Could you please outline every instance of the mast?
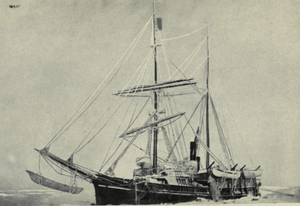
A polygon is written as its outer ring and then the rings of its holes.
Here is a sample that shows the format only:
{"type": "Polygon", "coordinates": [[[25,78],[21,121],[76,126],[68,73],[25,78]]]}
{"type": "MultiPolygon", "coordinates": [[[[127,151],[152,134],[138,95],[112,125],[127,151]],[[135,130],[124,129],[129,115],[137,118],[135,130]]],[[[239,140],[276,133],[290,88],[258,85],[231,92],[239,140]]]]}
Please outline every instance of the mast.
{"type": "MultiPolygon", "coordinates": [[[[155,7],[155,2],[153,2],[153,22],[152,26],[153,34],[153,51],[154,69],[154,83],[157,84],[157,65],[156,54],[157,56],[156,45],[155,28],[156,28],[155,7]]],[[[153,133],[153,173],[156,174],[157,174],[157,149],[158,131],[157,124],[156,124],[152,127],[154,128],[153,133]]],[[[154,121],[157,121],[158,118],[156,114],[157,114],[158,108],[158,96],[156,91],[154,91],[154,109],[156,113],[154,117],[154,121]]]]}
{"type": "MultiPolygon", "coordinates": [[[[209,95],[209,40],[208,29],[208,25],[207,28],[207,63],[206,80],[207,95],[206,100],[206,145],[209,149],[210,147],[209,128],[209,100],[210,96],[209,95]]],[[[209,152],[206,152],[206,168],[208,168],[210,164],[209,157],[209,152]]]]}

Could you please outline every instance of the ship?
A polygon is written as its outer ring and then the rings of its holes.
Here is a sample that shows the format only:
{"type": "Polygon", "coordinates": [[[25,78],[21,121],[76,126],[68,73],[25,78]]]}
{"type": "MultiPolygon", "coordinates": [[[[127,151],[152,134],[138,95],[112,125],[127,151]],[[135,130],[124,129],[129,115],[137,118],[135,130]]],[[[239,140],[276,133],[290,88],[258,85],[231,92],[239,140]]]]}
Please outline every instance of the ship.
{"type": "MultiPolygon", "coordinates": [[[[184,73],[184,69],[170,61],[177,75],[170,75],[166,79],[160,77],[161,70],[166,70],[158,61],[159,50],[163,49],[164,39],[159,39],[162,28],[162,18],[156,18],[155,5],[153,5],[153,13],[148,21],[121,59],[125,62],[147,26],[151,25],[150,47],[145,46],[149,51],[138,70],[140,75],[131,75],[138,85],[131,85],[113,93],[114,102],[122,105],[124,101],[140,101],[142,106],[132,106],[133,109],[120,109],[121,105],[114,110],[110,107],[101,112],[112,111],[107,121],[103,121],[104,113],[100,118],[72,153],[65,159],[51,152],[56,143],[91,107],[96,101],[103,88],[109,87],[113,78],[117,76],[119,66],[109,74],[112,78],[107,80],[108,84],[101,84],[97,89],[58,132],[54,136],[44,148],[36,150],[41,158],[60,174],[82,179],[92,184],[95,189],[96,205],[111,204],[154,204],[188,202],[203,198],[218,201],[222,199],[230,199],[239,198],[249,195],[259,196],[261,183],[262,170],[260,166],[249,167],[242,163],[236,163],[233,157],[229,139],[227,138],[209,87],[209,75],[210,61],[208,24],[186,35],[182,35],[177,38],[185,38],[194,33],[201,30],[207,30],[204,38],[182,65],[191,65],[199,49],[206,46],[204,62],[192,64],[198,65],[197,69],[204,67],[202,81],[195,81],[195,76],[191,75],[187,77],[184,73]],[[107,154],[101,153],[104,158],[101,168],[97,171],[88,168],[79,163],[75,163],[74,158],[84,148],[91,144],[95,138],[110,138],[117,143],[114,151],[108,144],[109,149],[107,154]],[[115,171],[119,163],[128,152],[130,148],[138,149],[137,156],[125,159],[126,161],[135,162],[137,168],[125,167],[121,169],[128,169],[133,173],[131,178],[115,175],[115,171]],[[112,123],[111,132],[98,135],[108,123],[112,123]],[[215,126],[216,133],[211,132],[212,126],[215,126]],[[189,105],[184,101],[195,102],[195,104],[189,105]],[[187,109],[187,111],[179,111],[178,107],[187,109]],[[217,141],[220,147],[212,147],[216,143],[217,141]],[[124,118],[129,112],[131,118],[124,118]],[[122,110],[125,115],[117,115],[122,110]],[[215,153],[222,153],[222,158],[215,153]],[[176,105],[177,100],[182,107],[176,105]],[[144,141],[137,141],[143,137],[144,141]]],[[[47,178],[42,175],[40,171],[36,173],[26,169],[32,181],[42,186],[73,194],[78,194],[84,189],[74,184],[63,184],[47,178]]],[[[116,85],[121,86],[122,82],[116,85]]],[[[93,151],[89,154],[94,155],[93,151]]]]}

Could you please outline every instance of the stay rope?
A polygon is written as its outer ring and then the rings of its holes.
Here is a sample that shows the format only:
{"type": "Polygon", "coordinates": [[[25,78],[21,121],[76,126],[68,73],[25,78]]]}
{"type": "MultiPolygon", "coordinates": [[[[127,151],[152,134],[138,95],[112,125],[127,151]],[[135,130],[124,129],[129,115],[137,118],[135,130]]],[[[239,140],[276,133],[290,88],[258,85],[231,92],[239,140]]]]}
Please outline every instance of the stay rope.
{"type": "MultiPolygon", "coordinates": [[[[170,152],[174,152],[173,151],[181,137],[183,133],[189,122],[195,113],[200,104],[202,98],[205,98],[203,97],[202,97],[197,105],[194,110],[188,121],[185,125],[183,129],[175,142],[172,148],[172,151],[170,152]]],[[[168,161],[170,157],[170,154],[167,159],[168,161]]]]}
{"type": "MultiPolygon", "coordinates": [[[[102,92],[99,92],[97,96],[95,98],[94,95],[95,95],[106,80],[114,70],[120,62],[130,49],[131,49],[130,53],[127,56],[127,57],[123,63],[123,66],[129,55],[133,50],[134,49],[136,44],[139,40],[142,35],[143,34],[152,18],[152,15],[146,24],[138,34],[130,45],[126,50],[121,57],[113,67],[109,73],[108,73],[104,79],[96,89],[87,99],[82,105],[73,115],[63,126],[54,136],[48,143],[46,146],[47,147],[48,147],[52,144],[65,132],[71,127],[94,102],[102,92]],[[75,118],[75,116],[87,105],[87,107],[81,112],[77,118],[75,118]],[[86,104],[94,97],[94,99],[88,105],[86,104]],[[70,123],[70,124],[68,127],[67,125],[70,123]]],[[[111,80],[106,84],[105,89],[107,86],[112,80],[120,70],[123,67],[121,66],[116,72],[111,79],[111,80]]]]}
{"type": "MultiPolygon", "coordinates": [[[[186,149],[187,148],[183,147],[182,141],[184,138],[184,134],[182,133],[182,138],[180,138],[177,144],[179,147],[181,153],[183,157],[183,159],[187,156],[187,152],[186,154],[184,148],[186,149]]],[[[182,132],[182,129],[180,126],[181,126],[179,121],[177,124],[177,121],[175,127],[174,125],[176,136],[179,136],[180,135],[179,130],[180,128],[182,132]]],[[[177,111],[177,109],[175,106],[175,110],[177,111]]],[[[174,102],[175,104],[175,101],[174,102]]]]}
{"type": "Polygon", "coordinates": [[[188,36],[203,29],[204,28],[205,28],[209,25],[206,25],[193,31],[189,33],[179,36],[167,39],[162,39],[162,41],[167,41],[174,40],[188,36]]]}
{"type": "MultiPolygon", "coordinates": [[[[184,76],[183,73],[183,72],[186,68],[188,66],[186,66],[182,72],[180,69],[186,62],[188,62],[187,65],[189,64],[195,56],[195,55],[199,50],[202,46],[206,40],[206,38],[201,42],[197,45],[197,46],[190,54],[181,64],[178,68],[178,69],[183,76],[184,76]]],[[[171,79],[177,72],[176,70],[170,77],[169,79],[171,79]]],[[[179,79],[180,74],[178,77],[179,79]]]]}
{"type": "MultiPolygon", "coordinates": [[[[167,98],[164,98],[167,103],[166,102],[166,107],[167,111],[171,114],[173,114],[173,111],[170,99],[170,97],[165,97],[167,98]]],[[[170,124],[170,130],[171,130],[174,143],[176,141],[175,138],[175,136],[177,136],[180,134],[175,134],[176,132],[177,131],[173,128],[177,126],[176,125],[170,124]]],[[[183,159],[184,157],[182,152],[180,152],[178,147],[176,147],[176,150],[179,158],[183,159]]],[[[169,129],[169,127],[167,127],[168,129],[169,129]]],[[[170,133],[171,135],[170,131],[168,131],[170,133]]]]}
{"type": "Polygon", "coordinates": [[[227,107],[229,111],[234,122],[236,128],[238,132],[239,136],[242,141],[244,147],[249,158],[252,165],[253,165],[253,162],[248,150],[245,143],[239,130],[236,123],[235,119],[233,117],[231,110],[229,108],[228,104],[224,95],[223,96],[223,92],[222,95],[225,101],[227,107]]]}
{"type": "MultiPolygon", "coordinates": [[[[139,130],[132,139],[122,152],[114,162],[105,173],[108,174],[109,174],[113,175],[114,173],[113,174],[114,169],[116,166],[118,162],[125,154],[128,149],[133,143],[139,135],[141,132],[141,130],[139,130]]],[[[149,122],[156,113],[153,113],[147,120],[143,125],[144,126],[149,122]]]]}
{"type": "Polygon", "coordinates": [[[210,98],[211,103],[215,120],[217,126],[218,134],[219,132],[219,137],[223,152],[225,155],[228,162],[230,166],[233,166],[234,164],[231,153],[230,149],[226,140],[224,134],[222,127],[221,127],[219,119],[213,102],[212,98],[210,98]]]}
{"type": "Polygon", "coordinates": [[[167,69],[169,77],[169,79],[171,75],[170,74],[170,70],[168,64],[167,58],[165,50],[165,47],[162,40],[162,36],[160,30],[158,30],[159,32],[158,31],[161,40],[162,42],[162,44],[161,44],[164,56],[165,62],[167,69]]]}
{"type": "MultiPolygon", "coordinates": [[[[200,91],[198,87],[195,85],[191,85],[192,88],[199,94],[200,94],[201,97],[203,95],[200,91]]],[[[171,61],[170,61],[173,65],[182,75],[185,79],[188,79],[176,65],[171,61]]],[[[189,82],[191,82],[190,80],[189,82]]]]}
{"type": "MultiPolygon", "coordinates": [[[[94,125],[93,127],[83,140],[81,142],[78,146],[74,151],[73,154],[78,153],[84,147],[93,139],[96,137],[94,135],[85,145],[80,148],[80,147],[83,143],[86,140],[93,130],[101,120],[108,111],[110,110],[111,106],[109,106],[107,110],[104,113],[98,120],[94,125]]],[[[114,115],[118,110],[122,104],[125,100],[126,99],[123,99],[111,117],[101,128],[97,133],[98,134],[107,124],[114,115]]],[[[142,64],[143,65],[146,60],[149,56],[150,53],[148,53],[148,54],[144,60],[142,64]]],[[[134,78],[138,71],[139,71],[140,67],[136,70],[136,71],[134,75],[133,76],[134,78]]],[[[117,95],[116,100],[115,99],[116,103],[118,99],[119,99],[120,95],[117,95]]],[[[124,86],[123,91],[127,86],[128,84],[124,86]]],[[[127,92],[126,96],[128,94],[127,92]]],[[[133,79],[132,77],[131,80],[133,79]]],[[[137,79],[139,79],[138,77],[137,79]]]]}
{"type": "MultiPolygon", "coordinates": [[[[189,65],[195,57],[198,52],[201,48],[204,43],[205,41],[206,43],[206,39],[204,39],[192,53],[191,53],[189,61],[187,62],[185,67],[183,68],[182,73],[185,72],[185,71],[188,67],[189,65]]],[[[179,74],[177,78],[180,78],[180,74],[179,74]]],[[[186,60],[188,60],[187,58],[186,60]]]]}
{"type": "MultiPolygon", "coordinates": [[[[227,127],[227,124],[226,119],[224,113],[222,102],[220,100],[220,105],[219,103],[221,110],[221,115],[222,115],[220,120],[222,120],[221,124],[221,126],[223,122],[223,126],[225,134],[224,137],[225,135],[225,139],[227,139],[228,144],[230,152],[231,150],[232,152],[232,147],[229,134],[227,127]]],[[[233,159],[234,159],[234,155],[233,153],[231,154],[233,159]]]]}
{"type": "Polygon", "coordinates": [[[79,149],[78,149],[76,153],[78,153],[80,151],[95,138],[101,131],[109,122],[113,117],[119,109],[124,101],[126,100],[124,98],[112,115],[102,127],[98,130],[94,136],[79,149]]]}
{"type": "MultiPolygon", "coordinates": [[[[123,142],[125,140],[123,139],[113,153],[110,157],[106,162],[102,164],[101,168],[98,170],[101,171],[101,170],[109,161],[114,155],[118,150],[123,142]]],[[[132,124],[133,124],[138,117],[141,113],[149,101],[150,100],[150,96],[147,101],[145,103],[143,107],[140,111],[136,118],[135,119],[132,124]]]]}
{"type": "MultiPolygon", "coordinates": [[[[163,104],[167,105],[165,107],[168,113],[172,114],[172,111],[170,99],[167,95],[166,97],[161,100],[165,100],[161,102],[166,102],[163,104]]],[[[173,137],[173,141],[175,142],[175,138],[174,129],[172,124],[170,124],[170,127],[167,127],[168,131],[169,134],[173,137]]],[[[177,157],[180,157],[182,154],[179,152],[178,147],[176,147],[177,157]]],[[[183,159],[183,155],[181,158],[183,159]]]]}
{"type": "MultiPolygon", "coordinates": [[[[182,139],[181,137],[181,139],[183,143],[183,147],[185,150],[185,155],[187,155],[188,157],[189,152],[188,154],[186,143],[184,140],[184,135],[182,139]]],[[[177,104],[174,98],[173,97],[173,101],[175,106],[176,111],[178,111],[177,104]]],[[[182,126],[180,121],[178,122],[180,130],[182,130],[182,126]]]]}
{"type": "MultiPolygon", "coordinates": [[[[206,104],[205,106],[204,101],[203,101],[199,104],[201,104],[200,107],[201,108],[203,109],[200,109],[200,115],[199,126],[199,130],[198,134],[201,134],[203,125],[203,120],[204,112],[201,112],[206,108],[206,104]]],[[[194,134],[195,133],[197,134],[194,130],[192,126],[188,120],[188,119],[185,114],[184,116],[190,127],[194,134]]]]}
{"type": "MultiPolygon", "coordinates": [[[[135,108],[134,112],[132,116],[129,124],[126,131],[130,128],[130,126],[134,123],[141,113],[147,104],[150,99],[150,96],[147,101],[145,103],[141,110],[138,114],[135,119],[133,119],[135,112],[137,108],[137,105],[135,108]]],[[[118,132],[121,126],[124,121],[123,121],[125,117],[128,112],[131,105],[134,99],[133,97],[132,100],[128,108],[127,109],[126,113],[125,113],[119,126],[116,133],[115,134],[114,138],[110,145],[109,149],[110,149],[113,143],[116,138],[118,132]]],[[[106,153],[106,155],[99,170],[99,171],[105,166],[104,162],[105,162],[108,155],[108,153],[106,153]]],[[[145,72],[145,71],[147,68],[147,66],[145,67],[146,69],[142,72],[140,76],[142,76],[145,72]]],[[[149,71],[146,75],[146,80],[149,74],[149,71]]],[[[140,80],[139,82],[140,82],[142,78],[136,78],[140,80]]],[[[119,146],[121,145],[124,139],[123,139],[120,144],[119,146]]],[[[149,60],[147,64],[149,67],[149,60]]],[[[119,147],[115,150],[117,151],[119,147]]],[[[151,58],[147,59],[150,60],[150,59],[151,58]]],[[[143,91],[143,86],[142,89],[143,91]]],[[[110,157],[111,158],[113,155],[110,157]]]]}
{"type": "Polygon", "coordinates": [[[200,64],[192,73],[189,78],[191,78],[198,69],[202,66],[204,62],[206,62],[209,57],[208,55],[200,64]]]}

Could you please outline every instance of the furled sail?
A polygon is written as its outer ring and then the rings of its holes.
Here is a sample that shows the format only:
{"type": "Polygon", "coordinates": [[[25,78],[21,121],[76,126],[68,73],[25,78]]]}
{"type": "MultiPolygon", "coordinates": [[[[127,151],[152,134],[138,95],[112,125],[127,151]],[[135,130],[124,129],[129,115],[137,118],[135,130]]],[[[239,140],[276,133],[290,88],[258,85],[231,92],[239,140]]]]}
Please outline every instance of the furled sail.
{"type": "MultiPolygon", "coordinates": [[[[185,92],[169,93],[165,93],[161,94],[161,96],[168,97],[180,96],[185,95],[194,94],[197,92],[195,91],[191,91],[189,92],[185,92]]],[[[145,97],[149,98],[151,96],[150,92],[149,94],[140,95],[142,94],[132,94],[122,93],[124,94],[119,94],[119,96],[124,97],[145,97]]],[[[206,92],[205,90],[204,92],[206,92]]]]}
{"type": "Polygon", "coordinates": [[[128,89],[125,89],[114,94],[115,95],[124,95],[132,93],[142,92],[149,91],[157,90],[169,88],[182,86],[193,85],[194,85],[198,82],[192,82],[190,81],[194,79],[179,79],[181,80],[177,80],[160,83],[152,85],[148,85],[138,86],[132,87],[128,89]]]}
{"type": "Polygon", "coordinates": [[[170,116],[163,118],[159,120],[155,121],[152,122],[142,126],[143,127],[134,128],[128,131],[123,133],[123,134],[119,136],[121,138],[131,134],[139,131],[152,126],[156,125],[165,121],[173,119],[173,118],[181,116],[185,114],[185,112],[181,112],[183,113],[180,113],[170,116]]]}

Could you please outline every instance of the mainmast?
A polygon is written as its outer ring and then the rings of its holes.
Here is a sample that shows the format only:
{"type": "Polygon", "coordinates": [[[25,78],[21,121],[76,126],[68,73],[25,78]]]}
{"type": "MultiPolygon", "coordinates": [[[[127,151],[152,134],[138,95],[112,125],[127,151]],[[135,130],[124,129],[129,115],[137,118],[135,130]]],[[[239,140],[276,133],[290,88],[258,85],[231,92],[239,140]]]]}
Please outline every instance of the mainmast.
{"type": "MultiPolygon", "coordinates": [[[[208,29],[208,25],[207,28],[207,63],[206,80],[207,95],[206,100],[206,145],[209,149],[210,147],[209,128],[209,97],[210,99],[209,92],[209,40],[208,29]]],[[[210,164],[209,157],[209,152],[206,152],[206,168],[208,168],[210,164]]]]}
{"type": "MultiPolygon", "coordinates": [[[[155,31],[156,27],[155,8],[155,2],[153,2],[153,22],[152,26],[153,34],[153,51],[154,69],[154,83],[157,84],[157,62],[156,57],[157,53],[156,48],[156,42],[155,31]]],[[[153,127],[153,173],[156,174],[157,174],[157,150],[158,130],[157,125],[156,123],[153,127]]],[[[154,116],[154,121],[157,121],[158,118],[156,114],[157,114],[158,108],[158,96],[156,91],[154,89],[154,109],[156,113],[154,116]]]]}

